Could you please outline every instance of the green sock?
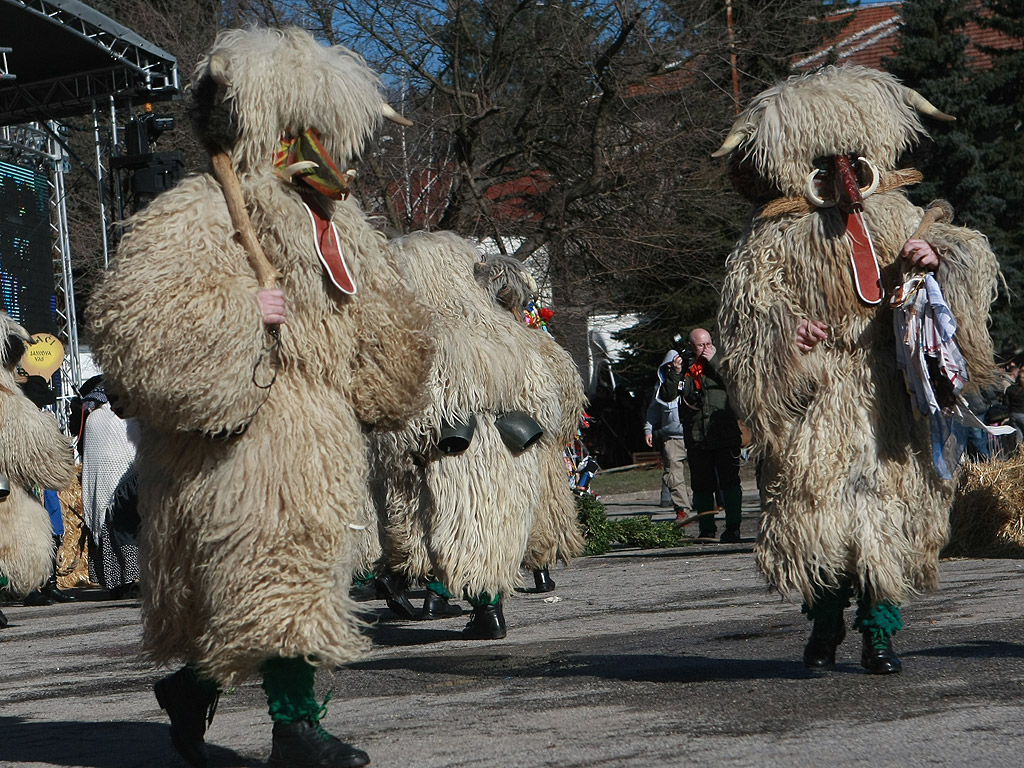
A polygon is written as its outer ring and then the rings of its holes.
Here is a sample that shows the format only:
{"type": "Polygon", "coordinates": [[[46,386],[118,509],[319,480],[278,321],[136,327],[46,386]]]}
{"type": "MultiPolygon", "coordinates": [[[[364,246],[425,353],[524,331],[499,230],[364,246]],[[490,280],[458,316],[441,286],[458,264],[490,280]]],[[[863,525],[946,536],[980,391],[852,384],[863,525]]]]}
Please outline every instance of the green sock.
{"type": "Polygon", "coordinates": [[[500,602],[500,595],[492,596],[485,592],[475,596],[467,596],[467,600],[474,608],[479,607],[493,605],[498,605],[500,602]]]}
{"type": "Polygon", "coordinates": [[[184,668],[186,672],[199,687],[205,692],[211,695],[219,695],[221,691],[220,687],[216,681],[203,675],[193,663],[189,662],[184,668]]]}
{"type": "Polygon", "coordinates": [[[373,582],[374,578],[374,574],[372,570],[368,570],[357,573],[353,575],[353,586],[358,587],[363,587],[373,582]]]}
{"type": "Polygon", "coordinates": [[[317,703],[314,692],[315,667],[300,657],[287,658],[275,657],[265,662],[261,668],[263,679],[262,686],[267,696],[269,713],[274,722],[290,723],[301,721],[318,722],[323,715],[323,708],[317,703]]]}
{"type": "Polygon", "coordinates": [[[433,580],[426,584],[425,589],[447,599],[451,599],[455,596],[445,587],[443,583],[437,580],[433,580]]]}
{"type": "Polygon", "coordinates": [[[5,574],[0,573],[0,588],[8,586],[9,582],[8,576],[7,578],[5,574]]]}
{"type": "Polygon", "coordinates": [[[858,601],[856,617],[854,623],[854,628],[865,634],[869,633],[874,644],[882,643],[904,627],[899,605],[888,602],[873,603],[868,597],[862,596],[858,601]]]}
{"type": "Polygon", "coordinates": [[[832,620],[843,613],[850,604],[853,593],[852,585],[845,581],[837,587],[832,588],[820,587],[816,590],[815,598],[812,605],[804,603],[801,610],[810,619],[814,621],[821,620],[825,621],[832,620]]]}

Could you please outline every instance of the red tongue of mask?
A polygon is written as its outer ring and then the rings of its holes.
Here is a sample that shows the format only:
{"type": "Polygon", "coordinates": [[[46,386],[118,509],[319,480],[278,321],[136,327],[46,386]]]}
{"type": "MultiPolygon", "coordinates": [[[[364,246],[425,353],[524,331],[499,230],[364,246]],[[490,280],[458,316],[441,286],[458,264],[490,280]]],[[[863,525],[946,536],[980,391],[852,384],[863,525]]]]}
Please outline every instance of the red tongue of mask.
{"type": "Polygon", "coordinates": [[[847,201],[848,209],[844,211],[846,235],[851,244],[852,254],[851,260],[853,271],[855,289],[860,300],[869,305],[874,305],[881,302],[883,294],[879,264],[867,225],[862,214],[862,199],[856,175],[847,156],[837,154],[834,158],[835,168],[841,184],[841,189],[847,201]]]}
{"type": "MultiPolygon", "coordinates": [[[[285,178],[294,180],[299,184],[300,192],[306,187],[330,199],[341,200],[348,196],[349,176],[341,172],[331,158],[315,130],[311,128],[293,137],[283,137],[274,158],[275,167],[285,178]],[[296,170],[299,165],[306,166],[296,170]]],[[[312,195],[303,193],[302,197],[312,225],[317,254],[331,281],[339,290],[350,295],[356,293],[356,286],[345,261],[337,228],[312,195]]]]}
{"type": "Polygon", "coordinates": [[[343,255],[339,234],[335,224],[327,217],[316,202],[304,197],[303,203],[309,215],[313,228],[316,251],[332,282],[338,289],[347,294],[352,295],[356,293],[357,289],[343,255]]]}

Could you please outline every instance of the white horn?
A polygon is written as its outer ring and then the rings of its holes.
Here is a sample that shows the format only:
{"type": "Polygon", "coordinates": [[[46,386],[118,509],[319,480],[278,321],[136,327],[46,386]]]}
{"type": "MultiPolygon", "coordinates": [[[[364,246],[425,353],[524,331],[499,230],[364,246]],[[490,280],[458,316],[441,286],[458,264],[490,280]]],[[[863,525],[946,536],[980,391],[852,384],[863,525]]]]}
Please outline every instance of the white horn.
{"type": "Polygon", "coordinates": [[[748,135],[749,131],[743,124],[746,120],[741,117],[735,121],[723,143],[720,148],[711,154],[711,157],[717,158],[725,156],[737,148],[748,135]]]}
{"type": "Polygon", "coordinates": [[[387,104],[384,104],[383,111],[383,117],[390,121],[400,125],[408,127],[413,125],[412,121],[408,120],[387,104]]]}
{"type": "Polygon", "coordinates": [[[868,167],[871,172],[872,176],[871,180],[867,186],[860,189],[862,199],[868,197],[875,192],[879,184],[880,178],[880,174],[875,166],[866,157],[858,157],[858,161],[862,162],[868,167]]]}
{"type": "Polygon", "coordinates": [[[955,117],[942,112],[933,105],[918,92],[910,88],[906,88],[906,102],[922,113],[937,119],[945,121],[956,121],[955,117]]]}
{"type": "Polygon", "coordinates": [[[805,189],[804,193],[807,200],[816,207],[821,208],[826,208],[836,206],[836,201],[826,201],[818,195],[816,190],[815,179],[819,171],[817,169],[809,173],[806,178],[805,189]]]}
{"type": "Polygon", "coordinates": [[[230,86],[231,82],[228,72],[227,62],[220,56],[214,55],[209,59],[208,70],[210,75],[213,80],[220,85],[225,86],[230,86]]]}
{"type": "Polygon", "coordinates": [[[282,170],[280,175],[284,178],[289,179],[296,173],[318,167],[318,163],[311,161],[302,161],[289,165],[282,170]]]}

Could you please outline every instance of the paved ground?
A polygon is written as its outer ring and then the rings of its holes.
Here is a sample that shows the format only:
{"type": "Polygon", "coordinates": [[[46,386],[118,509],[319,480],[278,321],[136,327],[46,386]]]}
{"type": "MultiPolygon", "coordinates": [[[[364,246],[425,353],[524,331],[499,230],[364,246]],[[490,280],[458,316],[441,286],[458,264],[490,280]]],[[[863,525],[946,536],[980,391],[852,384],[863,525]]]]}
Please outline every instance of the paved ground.
{"type": "MultiPolygon", "coordinates": [[[[750,507],[742,544],[609,553],[553,572],[559,588],[551,595],[520,593],[506,604],[510,635],[502,642],[462,641],[462,619],[425,623],[398,621],[380,600],[362,602],[376,646],[367,659],[343,669],[321,671],[317,689],[334,692],[325,725],[368,751],[375,766],[416,768],[742,766],[856,768],[947,766],[1020,766],[1024,761],[1024,626],[1021,606],[1024,560],[966,560],[942,562],[942,590],[916,599],[904,611],[908,627],[896,639],[906,667],[901,677],[869,677],[858,667],[859,637],[846,639],[835,671],[819,677],[807,673],[798,661],[808,628],[797,607],[767,593],[753,567],[751,545],[757,511],[750,507]]],[[[138,602],[106,600],[96,591],[77,604],[35,608],[4,605],[12,624],[0,632],[0,765],[117,768],[184,765],[171,752],[165,719],[150,690],[160,673],[138,659],[138,602]]],[[[262,693],[255,680],[223,696],[209,735],[215,767],[264,766],[271,734],[262,693]]],[[[665,515],[653,499],[606,499],[611,513],[665,515]]]]}

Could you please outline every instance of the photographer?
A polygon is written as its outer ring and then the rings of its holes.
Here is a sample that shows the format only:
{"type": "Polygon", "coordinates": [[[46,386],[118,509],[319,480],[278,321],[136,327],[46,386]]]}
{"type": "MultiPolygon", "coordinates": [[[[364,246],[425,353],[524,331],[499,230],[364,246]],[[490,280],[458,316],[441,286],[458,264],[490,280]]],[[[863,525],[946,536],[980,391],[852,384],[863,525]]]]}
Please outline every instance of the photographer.
{"type": "MultiPolygon", "coordinates": [[[[742,439],[737,418],[729,403],[725,384],[711,362],[716,352],[709,331],[699,328],[692,331],[689,337],[689,349],[693,362],[684,368],[684,358],[678,355],[666,369],[665,380],[657,396],[664,401],[678,396],[679,418],[683,425],[691,480],[694,513],[710,512],[715,506],[715,489],[721,489],[725,509],[726,527],[721,537],[722,543],[734,543],[740,540],[742,493],[739,476],[739,459],[742,439]]],[[[710,514],[700,518],[700,538],[713,538],[717,531],[714,516],[710,514]]]]}
{"type": "Polygon", "coordinates": [[[681,359],[677,350],[669,350],[658,369],[659,382],[647,410],[644,427],[646,444],[659,452],[663,470],[663,486],[668,489],[677,522],[685,520],[689,515],[691,504],[689,484],[686,477],[687,455],[684,427],[680,421],[678,403],[678,390],[671,392],[671,397],[661,398],[661,388],[664,383],[668,369],[674,365],[678,365],[677,374],[682,366],[675,362],[681,359]]]}

